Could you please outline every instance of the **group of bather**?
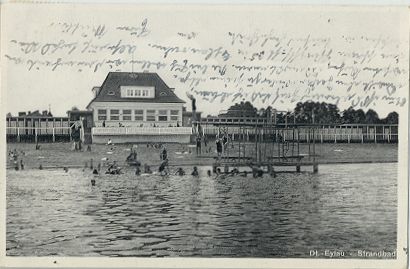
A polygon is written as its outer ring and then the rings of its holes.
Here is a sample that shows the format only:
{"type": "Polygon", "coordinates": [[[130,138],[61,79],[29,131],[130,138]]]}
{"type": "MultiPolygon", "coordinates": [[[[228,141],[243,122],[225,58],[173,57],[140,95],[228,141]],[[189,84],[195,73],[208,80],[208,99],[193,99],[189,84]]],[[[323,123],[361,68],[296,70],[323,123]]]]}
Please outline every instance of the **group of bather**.
{"type": "Polygon", "coordinates": [[[12,161],[14,166],[15,170],[24,170],[24,163],[22,159],[19,159],[20,157],[25,155],[25,152],[21,150],[19,153],[16,148],[13,150],[9,150],[8,155],[10,161],[12,161]]]}

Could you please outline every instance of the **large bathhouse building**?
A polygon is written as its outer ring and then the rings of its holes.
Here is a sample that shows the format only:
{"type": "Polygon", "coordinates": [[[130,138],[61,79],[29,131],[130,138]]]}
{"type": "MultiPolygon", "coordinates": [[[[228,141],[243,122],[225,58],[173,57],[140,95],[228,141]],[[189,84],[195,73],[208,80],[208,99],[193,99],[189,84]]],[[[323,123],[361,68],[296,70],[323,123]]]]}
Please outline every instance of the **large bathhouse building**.
{"type": "Polygon", "coordinates": [[[182,127],[183,105],[186,103],[176,95],[173,88],[171,88],[155,73],[109,72],[101,87],[93,87],[95,95],[94,99],[88,104],[87,109],[92,110],[93,114],[94,127],[92,132],[94,143],[102,143],[110,139],[114,142],[120,143],[127,142],[150,142],[154,141],[171,142],[188,142],[191,131],[191,127],[182,127]]]}
{"type": "Polygon", "coordinates": [[[95,97],[86,108],[93,110],[94,122],[96,126],[102,126],[104,122],[106,127],[131,126],[149,127],[158,126],[164,127],[177,126],[181,126],[182,122],[182,109],[185,102],[176,96],[173,89],[169,87],[156,73],[139,73],[117,72],[110,72],[107,76],[101,87],[94,87],[95,97]]]}

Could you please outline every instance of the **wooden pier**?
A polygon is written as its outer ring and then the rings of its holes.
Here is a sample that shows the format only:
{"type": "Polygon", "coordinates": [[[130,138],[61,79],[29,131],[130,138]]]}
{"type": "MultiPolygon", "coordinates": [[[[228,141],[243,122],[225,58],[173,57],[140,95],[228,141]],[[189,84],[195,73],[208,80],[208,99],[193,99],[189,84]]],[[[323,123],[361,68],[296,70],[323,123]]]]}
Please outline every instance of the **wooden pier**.
{"type": "Polygon", "coordinates": [[[317,127],[311,127],[307,129],[306,138],[307,147],[302,148],[308,151],[303,153],[300,145],[301,139],[299,126],[281,126],[271,123],[267,123],[262,126],[256,124],[252,126],[245,124],[237,126],[222,125],[218,126],[218,131],[216,135],[220,141],[224,141],[223,150],[218,152],[218,156],[214,158],[214,162],[213,166],[214,172],[219,170],[228,173],[236,172],[240,168],[250,168],[253,174],[258,173],[268,173],[274,175],[279,167],[294,167],[294,172],[301,172],[301,167],[306,166],[311,166],[313,174],[318,172],[318,164],[316,160],[316,139],[313,139],[317,133],[317,127]]]}

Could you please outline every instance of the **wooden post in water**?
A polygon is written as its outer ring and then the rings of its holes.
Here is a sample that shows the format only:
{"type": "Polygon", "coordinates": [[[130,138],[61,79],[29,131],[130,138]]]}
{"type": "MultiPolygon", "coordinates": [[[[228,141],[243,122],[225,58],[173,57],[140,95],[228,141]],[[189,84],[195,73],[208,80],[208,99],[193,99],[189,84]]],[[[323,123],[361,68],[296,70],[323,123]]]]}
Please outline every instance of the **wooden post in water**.
{"type": "Polygon", "coordinates": [[[20,133],[20,129],[21,128],[17,127],[17,142],[21,142],[20,133]]]}

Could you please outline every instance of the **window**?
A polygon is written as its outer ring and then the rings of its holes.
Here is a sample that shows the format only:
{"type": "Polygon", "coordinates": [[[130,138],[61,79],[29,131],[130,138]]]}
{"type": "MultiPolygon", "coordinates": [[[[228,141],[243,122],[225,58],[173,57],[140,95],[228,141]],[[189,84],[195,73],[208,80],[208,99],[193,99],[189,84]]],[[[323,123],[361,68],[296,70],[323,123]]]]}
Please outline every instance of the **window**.
{"type": "Polygon", "coordinates": [[[131,110],[123,110],[123,120],[126,121],[126,120],[129,121],[131,120],[131,110]]]}
{"type": "Polygon", "coordinates": [[[102,109],[98,109],[97,114],[99,122],[100,121],[107,120],[107,110],[102,109]]]}
{"type": "Polygon", "coordinates": [[[135,112],[135,121],[143,121],[144,119],[144,110],[137,110],[133,111],[135,112]]]}
{"type": "Polygon", "coordinates": [[[154,98],[155,96],[155,87],[149,86],[120,86],[121,96],[121,97],[130,98],[154,98]]]}
{"type": "Polygon", "coordinates": [[[159,110],[158,112],[159,116],[158,117],[158,121],[168,121],[167,112],[167,110],[159,110]]]}
{"type": "Polygon", "coordinates": [[[146,120],[149,121],[155,121],[156,119],[155,114],[155,110],[147,110],[146,120]]]}
{"type": "Polygon", "coordinates": [[[130,89],[127,89],[127,96],[133,97],[134,95],[134,91],[130,89]]]}
{"type": "Polygon", "coordinates": [[[179,110],[171,110],[170,112],[171,116],[170,117],[171,121],[178,121],[179,119],[179,110]]]}
{"type": "Polygon", "coordinates": [[[155,121],[155,110],[147,110],[147,121],[155,121]]]}
{"type": "Polygon", "coordinates": [[[110,110],[110,120],[119,120],[119,110],[117,109],[113,110],[110,110]]]}

